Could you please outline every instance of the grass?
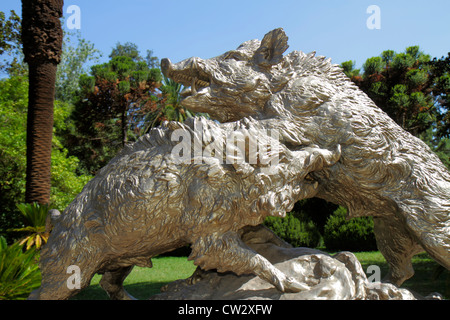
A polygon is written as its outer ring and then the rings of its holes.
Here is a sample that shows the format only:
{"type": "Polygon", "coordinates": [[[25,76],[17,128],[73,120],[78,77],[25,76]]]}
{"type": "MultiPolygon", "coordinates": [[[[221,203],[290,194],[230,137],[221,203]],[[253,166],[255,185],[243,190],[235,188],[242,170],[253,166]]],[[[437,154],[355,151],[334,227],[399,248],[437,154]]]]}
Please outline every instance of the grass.
{"type": "MultiPolygon", "coordinates": [[[[450,299],[450,271],[445,270],[439,274],[437,271],[439,270],[439,264],[434,261],[427,253],[422,253],[413,257],[412,261],[415,273],[413,277],[403,283],[402,287],[410,290],[424,296],[434,292],[437,292],[443,295],[445,299],[450,299]]],[[[381,275],[382,279],[388,272],[388,264],[380,252],[376,251],[372,252],[354,252],[355,255],[361,263],[364,271],[367,271],[367,267],[371,265],[376,265],[380,267],[381,271],[381,275]]]]}
{"type": "MultiPolygon", "coordinates": [[[[126,279],[124,283],[125,288],[131,295],[140,300],[147,299],[152,295],[159,293],[162,286],[175,280],[188,278],[192,275],[196,268],[192,261],[188,261],[186,257],[158,257],[153,259],[152,258],[153,268],[147,268],[135,267],[126,279]]],[[[106,293],[98,284],[101,278],[101,275],[95,275],[91,281],[91,285],[71,299],[76,300],[102,300],[109,299],[106,293]]]]}
{"type": "MultiPolygon", "coordinates": [[[[159,293],[162,286],[175,280],[189,278],[196,268],[191,261],[188,261],[186,257],[158,257],[151,260],[153,263],[153,268],[145,268],[135,267],[125,281],[125,287],[129,293],[138,299],[146,299],[155,294],[159,293]]],[[[437,278],[435,275],[438,265],[425,252],[414,257],[413,262],[415,273],[414,277],[405,282],[402,287],[425,296],[433,292],[440,292],[446,299],[450,299],[450,272],[445,270],[437,278]]],[[[386,261],[382,255],[377,251],[372,252],[354,252],[361,264],[365,272],[371,264],[380,267],[382,279],[389,269],[386,261]]],[[[77,300],[102,300],[109,298],[98,284],[102,276],[97,275],[91,280],[91,285],[72,299],[77,300]]]]}

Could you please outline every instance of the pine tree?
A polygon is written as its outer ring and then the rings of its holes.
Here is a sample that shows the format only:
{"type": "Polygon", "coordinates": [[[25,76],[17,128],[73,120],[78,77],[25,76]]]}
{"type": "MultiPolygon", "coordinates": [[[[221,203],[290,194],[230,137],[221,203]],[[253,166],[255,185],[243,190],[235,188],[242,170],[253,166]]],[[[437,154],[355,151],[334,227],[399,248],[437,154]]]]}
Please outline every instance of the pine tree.
{"type": "Polygon", "coordinates": [[[112,51],[109,62],[93,66],[90,75],[81,75],[80,80],[80,89],[77,95],[73,116],[76,132],[72,132],[68,142],[71,146],[71,153],[79,158],[85,165],[88,172],[92,174],[107,163],[115,154],[118,150],[144,133],[147,126],[146,120],[148,113],[155,112],[160,94],[157,90],[161,81],[161,74],[159,69],[149,67],[146,61],[140,57],[136,46],[131,44],[119,45],[112,51]]]}
{"type": "Polygon", "coordinates": [[[414,135],[418,136],[428,130],[436,121],[437,113],[432,92],[433,79],[430,75],[430,56],[422,52],[418,46],[411,46],[401,53],[396,53],[391,50],[386,50],[379,56],[368,58],[363,65],[363,73],[355,72],[354,65],[349,62],[345,62],[341,64],[346,74],[382,109],[395,121],[402,127],[414,135]]]}

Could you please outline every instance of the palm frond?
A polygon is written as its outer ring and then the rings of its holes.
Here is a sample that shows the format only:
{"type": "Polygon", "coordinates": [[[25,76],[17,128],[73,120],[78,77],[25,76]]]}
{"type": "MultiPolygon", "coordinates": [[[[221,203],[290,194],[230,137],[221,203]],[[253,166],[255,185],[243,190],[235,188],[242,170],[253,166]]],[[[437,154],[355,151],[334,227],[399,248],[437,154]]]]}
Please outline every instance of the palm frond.
{"type": "Polygon", "coordinates": [[[22,247],[18,242],[10,246],[6,246],[6,240],[2,237],[0,237],[0,300],[23,300],[27,298],[30,292],[40,286],[41,276],[39,269],[36,262],[37,252],[33,249],[23,252],[22,247]]]}
{"type": "Polygon", "coordinates": [[[36,227],[41,226],[45,226],[47,215],[49,209],[48,205],[41,205],[37,203],[27,204],[21,203],[23,204],[17,204],[17,206],[20,211],[30,226],[36,227]]]}

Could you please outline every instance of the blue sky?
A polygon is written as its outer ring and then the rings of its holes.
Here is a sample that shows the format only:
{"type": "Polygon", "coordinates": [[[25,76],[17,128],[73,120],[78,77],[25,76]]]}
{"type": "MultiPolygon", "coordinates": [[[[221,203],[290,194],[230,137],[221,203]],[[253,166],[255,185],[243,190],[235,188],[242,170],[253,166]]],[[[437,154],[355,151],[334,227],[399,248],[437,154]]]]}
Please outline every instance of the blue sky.
{"type": "MultiPolygon", "coordinates": [[[[108,55],[117,42],[124,43],[128,41],[136,43],[143,54],[150,48],[158,58],[168,57],[174,62],[193,56],[209,58],[235,48],[244,41],[252,39],[262,39],[265,33],[277,27],[283,27],[289,38],[289,51],[298,50],[306,52],[315,51],[320,55],[330,57],[335,64],[348,60],[354,60],[359,68],[367,58],[389,49],[401,52],[410,45],[419,45],[424,52],[436,57],[446,56],[450,49],[450,0],[431,0],[427,1],[409,0],[306,0],[232,0],[218,1],[192,0],[188,1],[170,0],[159,1],[145,0],[65,0],[65,17],[71,16],[66,11],[70,5],[77,5],[80,9],[81,26],[80,30],[82,37],[92,42],[103,54],[102,62],[108,60],[108,55]],[[369,29],[366,24],[367,19],[372,15],[365,12],[370,5],[377,5],[380,9],[381,29],[369,29]]],[[[1,0],[0,11],[8,12],[12,9],[21,14],[21,0],[1,0]]]]}

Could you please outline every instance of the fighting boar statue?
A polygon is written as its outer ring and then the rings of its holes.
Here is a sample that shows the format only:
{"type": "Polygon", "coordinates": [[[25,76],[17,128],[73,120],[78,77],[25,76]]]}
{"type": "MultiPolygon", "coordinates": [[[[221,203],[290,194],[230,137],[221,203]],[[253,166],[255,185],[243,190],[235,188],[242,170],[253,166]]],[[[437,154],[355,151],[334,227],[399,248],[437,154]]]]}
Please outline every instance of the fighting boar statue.
{"type": "Polygon", "coordinates": [[[255,40],[247,41],[236,49],[211,59],[191,58],[173,65],[167,58],[160,61],[164,75],[185,85],[183,105],[194,112],[207,112],[212,118],[224,123],[250,117],[266,122],[268,127],[281,132],[280,143],[293,150],[304,147],[316,146],[321,149],[332,150],[339,145],[341,149],[341,157],[336,164],[310,173],[308,177],[319,183],[316,197],[344,206],[348,209],[349,217],[373,216],[377,246],[388,262],[390,269],[386,281],[399,285],[414,274],[411,262],[412,256],[424,250],[445,268],[450,269],[450,174],[435,154],[420,140],[402,129],[364,93],[346,77],[340,67],[332,64],[329,59],[296,51],[283,56],[288,47],[287,37],[282,29],[275,29],[265,35],[262,41],[255,40]]]}
{"type": "Polygon", "coordinates": [[[286,35],[282,29],[275,29],[264,36],[262,41],[252,40],[218,57],[206,60],[194,57],[173,65],[167,58],[161,61],[162,72],[168,77],[184,85],[182,105],[195,112],[207,112],[213,120],[192,117],[184,123],[166,122],[124,149],[101,170],[62,213],[53,212],[51,222],[53,229],[40,257],[42,286],[30,295],[30,299],[67,299],[87,286],[95,273],[103,274],[100,284],[114,300],[131,298],[123,288],[123,281],[135,265],[151,268],[151,257],[190,244],[192,249],[189,259],[204,270],[231,271],[236,274],[253,274],[274,286],[281,292],[299,292],[309,288],[278,269],[266,258],[253,249],[247,233],[259,233],[257,239],[265,239],[281,248],[285,244],[268,230],[258,226],[269,216],[284,216],[299,199],[318,197],[347,207],[350,217],[373,216],[378,247],[390,265],[388,280],[397,285],[412,276],[411,256],[423,250],[446,268],[450,268],[450,173],[425,144],[400,128],[342,73],[340,68],[322,57],[295,51],[283,56],[288,47],[286,35]],[[68,285],[71,270],[79,270],[76,286],[68,285]]]}
{"type": "Polygon", "coordinates": [[[231,271],[237,274],[254,274],[267,281],[283,292],[299,292],[304,286],[277,269],[265,258],[246,245],[241,239],[244,228],[260,225],[267,216],[284,216],[299,199],[314,197],[319,184],[306,176],[336,163],[340,155],[339,145],[332,150],[320,149],[314,146],[289,149],[278,142],[277,133],[269,131],[267,122],[247,118],[234,122],[222,124],[203,118],[191,118],[184,123],[167,122],[124,149],[91,180],[63,213],[52,212],[52,231],[47,244],[43,247],[40,258],[42,281],[41,287],[30,295],[30,299],[67,299],[87,286],[95,273],[103,274],[100,284],[112,299],[132,299],[123,288],[123,281],[135,265],[151,268],[151,257],[190,244],[193,251],[189,258],[198,266],[205,270],[231,271]],[[80,273],[77,279],[70,276],[75,269],[80,273]]]}

